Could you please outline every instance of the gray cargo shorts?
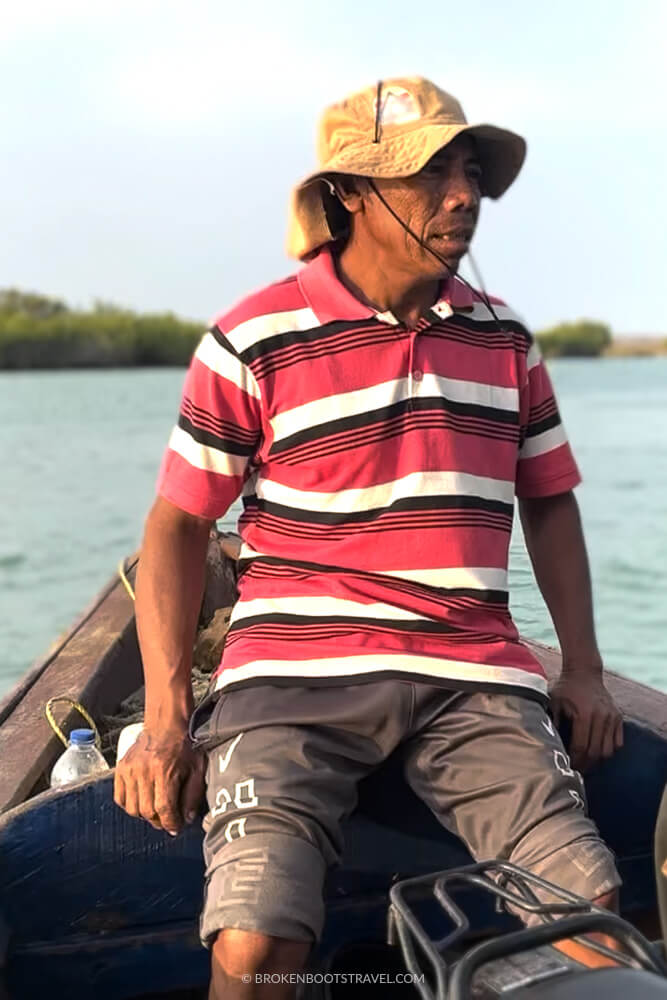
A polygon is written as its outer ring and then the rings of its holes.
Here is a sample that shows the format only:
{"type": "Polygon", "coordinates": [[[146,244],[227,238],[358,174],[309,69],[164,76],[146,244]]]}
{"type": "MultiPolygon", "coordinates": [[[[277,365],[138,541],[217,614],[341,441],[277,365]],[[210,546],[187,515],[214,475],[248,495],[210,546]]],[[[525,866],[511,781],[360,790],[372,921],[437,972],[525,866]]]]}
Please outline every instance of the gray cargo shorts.
{"type": "Polygon", "coordinates": [[[318,940],[324,920],[323,888],[327,870],[340,860],[343,846],[342,825],[357,805],[357,783],[402,745],[406,780],[446,829],[459,836],[476,860],[505,859],[592,901],[621,884],[613,858],[587,814],[582,779],[571,766],[559,736],[543,706],[529,698],[498,692],[454,692],[418,681],[384,680],[347,686],[311,687],[257,686],[223,693],[212,710],[205,706],[193,716],[191,731],[196,744],[208,750],[207,793],[209,811],[204,820],[206,883],[200,930],[203,943],[210,945],[221,928],[244,929],[293,940],[318,940]]]}

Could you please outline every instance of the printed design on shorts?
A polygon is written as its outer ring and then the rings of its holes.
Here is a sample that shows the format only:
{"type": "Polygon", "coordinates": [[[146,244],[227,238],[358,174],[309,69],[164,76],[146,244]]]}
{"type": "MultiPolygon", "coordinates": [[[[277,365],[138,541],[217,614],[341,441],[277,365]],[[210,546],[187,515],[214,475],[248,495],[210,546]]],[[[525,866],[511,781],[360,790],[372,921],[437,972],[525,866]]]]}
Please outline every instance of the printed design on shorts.
{"type": "MultiPolygon", "coordinates": [[[[211,817],[216,818],[225,814],[231,804],[238,810],[245,810],[257,807],[259,803],[259,799],[255,792],[255,782],[253,777],[235,783],[233,796],[226,787],[220,788],[216,794],[215,804],[211,811],[211,817]]],[[[223,836],[228,843],[246,836],[246,828],[247,816],[243,815],[229,820],[224,829],[223,836]]]]}
{"type": "MultiPolygon", "coordinates": [[[[572,768],[571,762],[569,757],[562,747],[559,735],[556,730],[552,720],[547,714],[540,721],[543,728],[557,744],[557,748],[552,750],[553,763],[557,771],[566,778],[572,778],[576,780],[583,790],[584,784],[583,777],[579,772],[572,768]]],[[[569,793],[574,800],[577,808],[585,809],[585,804],[581,794],[577,791],[570,788],[569,793]]]]}
{"type": "Polygon", "coordinates": [[[234,863],[230,865],[229,875],[225,878],[221,895],[226,905],[247,904],[255,904],[259,902],[261,884],[269,860],[267,848],[247,848],[237,853],[234,863]]]}
{"type": "Polygon", "coordinates": [[[565,850],[572,863],[587,880],[595,879],[597,886],[591,890],[594,897],[598,897],[612,888],[609,878],[610,873],[609,868],[613,863],[611,855],[608,849],[598,837],[596,836],[586,839],[579,839],[568,846],[565,850]]]}
{"type": "Polygon", "coordinates": [[[255,792],[255,783],[254,778],[250,778],[235,783],[233,796],[226,787],[221,787],[216,794],[215,805],[211,811],[212,817],[216,817],[225,813],[229,805],[233,803],[238,810],[257,807],[259,800],[255,792]]]}
{"type": "Polygon", "coordinates": [[[554,750],[553,755],[554,767],[565,777],[575,778],[583,787],[583,779],[581,774],[572,768],[570,759],[564,750],[554,750]]]}
{"type": "MultiPolygon", "coordinates": [[[[216,818],[226,813],[231,804],[238,810],[244,810],[256,807],[260,803],[255,791],[255,779],[251,777],[235,782],[232,793],[225,785],[216,792],[215,803],[211,810],[211,817],[216,818]]],[[[228,843],[246,836],[246,828],[247,816],[232,818],[225,827],[223,834],[225,839],[228,843]]],[[[218,753],[218,769],[220,774],[224,774],[227,770],[234,752],[244,734],[243,730],[236,736],[223,753],[218,753]]]]}
{"type": "Polygon", "coordinates": [[[228,747],[224,754],[219,754],[219,771],[221,774],[225,772],[230,763],[231,757],[236,747],[245,733],[240,732],[228,747]]]}
{"type": "Polygon", "coordinates": [[[225,840],[229,843],[236,839],[240,839],[246,836],[245,828],[247,817],[242,817],[230,821],[226,826],[224,832],[225,840]]]}
{"type": "Polygon", "coordinates": [[[541,724],[550,736],[555,739],[557,738],[557,734],[554,727],[551,717],[547,716],[541,720],[541,724]]]}
{"type": "Polygon", "coordinates": [[[573,789],[568,789],[569,795],[573,799],[575,804],[575,808],[580,810],[585,811],[585,804],[581,795],[579,792],[573,789]]]}
{"type": "Polygon", "coordinates": [[[576,773],[572,768],[569,758],[564,751],[554,750],[553,755],[554,766],[564,777],[576,777],[576,773]]]}

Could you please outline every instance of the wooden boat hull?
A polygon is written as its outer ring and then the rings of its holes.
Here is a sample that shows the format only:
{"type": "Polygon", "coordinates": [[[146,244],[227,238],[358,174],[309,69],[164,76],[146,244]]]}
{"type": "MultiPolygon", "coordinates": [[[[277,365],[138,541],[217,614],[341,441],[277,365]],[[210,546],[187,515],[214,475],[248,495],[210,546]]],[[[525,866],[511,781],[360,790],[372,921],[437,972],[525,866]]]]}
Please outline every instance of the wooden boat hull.
{"type": "MultiPolygon", "coordinates": [[[[44,658],[38,661],[0,703],[0,814],[48,787],[48,775],[63,747],[48,724],[45,714],[46,703],[51,697],[66,696],[81,703],[96,716],[113,712],[124,698],[142,684],[142,672],[134,619],[134,605],[116,575],[99,593],[84,612],[44,658]]],[[[63,716],[63,725],[67,732],[82,720],[72,711],[63,716]]],[[[137,559],[133,557],[129,562],[129,576],[133,579],[137,559]]]]}
{"type": "MultiPolygon", "coordinates": [[[[113,805],[111,774],[56,791],[44,791],[0,813],[0,965],[12,998],[43,997],[45,982],[51,997],[67,996],[84,982],[99,1000],[114,1000],[205,985],[208,975],[208,955],[198,942],[198,923],[204,880],[199,824],[173,839],[130,817],[113,805]],[[2,926],[6,928],[4,957],[2,926]]],[[[321,951],[322,961],[342,944],[384,940],[388,888],[396,878],[464,865],[470,858],[459,841],[445,832],[400,778],[400,759],[396,756],[360,786],[360,806],[347,825],[345,858],[327,885],[327,921],[321,951]]],[[[623,915],[638,922],[654,917],[653,830],[667,774],[667,696],[611,675],[610,683],[627,717],[624,748],[586,777],[591,814],[616,855],[624,882],[621,898],[623,915]]],[[[112,688],[118,703],[137,683],[138,659],[130,606],[121,605],[118,591],[110,590],[127,621],[98,647],[98,662],[89,663],[76,682],[85,690],[103,692],[106,705],[112,688]],[[115,685],[103,678],[116,669],[115,685]]],[[[0,743],[27,707],[60,692],[61,677],[42,672],[13,704],[0,726],[0,743]]],[[[32,776],[22,782],[4,772],[5,801],[14,801],[35,787],[35,761],[49,764],[49,752],[44,747],[25,757],[32,776]]],[[[479,900],[473,907],[477,929],[490,933],[504,920],[479,900]]],[[[535,645],[551,674],[558,669],[557,653],[535,645]]],[[[93,696],[85,705],[94,713],[100,709],[93,696]]],[[[72,698],[82,693],[72,685],[72,698]]]]}

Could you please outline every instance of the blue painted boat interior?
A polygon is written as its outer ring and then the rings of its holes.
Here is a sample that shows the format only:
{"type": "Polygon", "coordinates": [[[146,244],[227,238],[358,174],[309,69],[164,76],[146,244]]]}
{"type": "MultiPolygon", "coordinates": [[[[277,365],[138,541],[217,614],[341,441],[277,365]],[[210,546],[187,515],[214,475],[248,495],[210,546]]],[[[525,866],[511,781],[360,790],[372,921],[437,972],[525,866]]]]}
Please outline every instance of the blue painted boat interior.
{"type": "MultiPolygon", "coordinates": [[[[204,881],[200,828],[191,827],[174,839],[127,815],[113,804],[111,774],[59,791],[49,791],[0,816],[0,924],[6,928],[5,978],[10,997],[31,999],[45,996],[68,996],[83,985],[99,1000],[114,1000],[205,985],[208,975],[208,953],[198,944],[197,923],[204,881]]],[[[344,864],[331,875],[327,888],[328,919],[320,951],[324,959],[342,944],[385,939],[387,889],[396,878],[469,864],[470,857],[457,839],[444,831],[402,780],[399,757],[395,757],[361,786],[359,808],[348,823],[344,864]]],[[[667,743],[653,731],[632,722],[626,724],[625,747],[611,760],[600,765],[586,780],[590,808],[603,836],[615,852],[623,878],[622,913],[626,918],[655,906],[652,834],[667,774],[667,743]]],[[[490,932],[507,918],[495,914],[484,901],[471,900],[476,930],[490,932]]],[[[2,966],[2,936],[0,932],[0,970],[2,966]]]]}

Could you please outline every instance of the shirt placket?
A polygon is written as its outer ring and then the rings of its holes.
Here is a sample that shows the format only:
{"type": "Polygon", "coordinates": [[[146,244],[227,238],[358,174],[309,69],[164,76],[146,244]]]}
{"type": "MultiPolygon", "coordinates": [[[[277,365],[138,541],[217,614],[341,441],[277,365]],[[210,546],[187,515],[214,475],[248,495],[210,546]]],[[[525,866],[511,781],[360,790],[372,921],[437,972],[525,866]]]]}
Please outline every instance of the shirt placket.
{"type": "Polygon", "coordinates": [[[413,401],[415,397],[419,395],[421,383],[423,379],[423,370],[419,365],[418,360],[417,339],[418,335],[428,328],[432,324],[427,320],[423,318],[419,320],[414,329],[408,330],[409,342],[407,379],[408,377],[408,407],[411,412],[414,408],[413,401]]]}

